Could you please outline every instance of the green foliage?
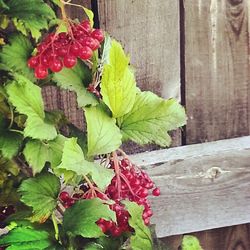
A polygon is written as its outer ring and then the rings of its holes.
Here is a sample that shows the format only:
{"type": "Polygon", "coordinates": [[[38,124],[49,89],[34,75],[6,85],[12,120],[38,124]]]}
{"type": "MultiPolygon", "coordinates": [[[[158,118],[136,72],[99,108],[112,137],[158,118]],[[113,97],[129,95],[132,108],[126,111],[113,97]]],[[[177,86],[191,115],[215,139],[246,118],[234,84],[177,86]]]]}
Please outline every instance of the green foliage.
{"type": "Polygon", "coordinates": [[[91,107],[85,108],[85,115],[87,123],[87,127],[88,149],[88,155],[92,155],[109,153],[117,149],[121,144],[121,138],[122,136],[119,129],[116,125],[115,119],[110,117],[103,109],[100,105],[96,107],[91,107]]]}
{"type": "Polygon", "coordinates": [[[45,222],[52,213],[56,207],[57,203],[57,199],[60,189],[60,180],[54,175],[50,173],[41,173],[41,174],[23,181],[19,189],[21,197],[21,201],[27,205],[33,208],[33,215],[31,221],[45,222]]]}
{"type": "Polygon", "coordinates": [[[19,167],[15,161],[2,158],[0,158],[0,203],[1,205],[14,204],[18,202],[19,198],[17,194],[16,186],[18,186],[22,178],[19,176],[20,171],[19,167]]]}
{"type": "Polygon", "coordinates": [[[129,139],[134,141],[139,144],[145,144],[153,142],[161,146],[170,146],[171,139],[167,132],[174,129],[178,128],[186,123],[186,117],[184,108],[174,99],[165,100],[159,97],[151,92],[140,92],[136,95],[136,99],[132,109],[129,113],[119,119],[118,122],[121,130],[123,134],[123,139],[125,140],[129,139]]]}
{"type": "Polygon", "coordinates": [[[32,140],[28,141],[24,149],[23,153],[27,161],[32,169],[34,174],[38,173],[42,170],[45,165],[46,162],[50,162],[52,168],[54,168],[60,164],[62,156],[63,146],[64,148],[64,143],[66,139],[63,135],[58,135],[54,140],[45,142],[38,140],[32,140]]]}
{"type": "Polygon", "coordinates": [[[134,202],[125,201],[122,203],[124,203],[131,217],[129,219],[129,224],[134,230],[135,231],[133,236],[131,236],[130,240],[131,248],[134,250],[138,250],[145,249],[149,250],[153,249],[151,234],[149,229],[144,223],[142,216],[144,208],[140,206],[134,202]]]}
{"type": "Polygon", "coordinates": [[[128,66],[129,62],[129,58],[125,54],[121,46],[117,41],[113,40],[111,46],[109,53],[109,57],[108,64],[104,65],[102,81],[101,82],[101,93],[103,97],[103,100],[112,112],[114,118],[120,117],[128,113],[132,108],[135,100],[136,92],[136,87],[134,74],[131,68],[128,66]]]}
{"type": "Polygon", "coordinates": [[[38,40],[41,35],[41,30],[48,29],[48,23],[50,20],[55,18],[55,14],[53,10],[46,4],[41,0],[10,0],[5,4],[9,7],[2,12],[12,19],[17,29],[17,30],[21,31],[24,35],[28,35],[28,32],[31,32],[32,37],[38,40]]]}
{"type": "Polygon", "coordinates": [[[8,159],[12,159],[18,152],[23,139],[22,135],[18,133],[10,131],[2,131],[2,133],[0,135],[0,154],[2,154],[2,156],[8,159]]]}
{"type": "Polygon", "coordinates": [[[50,239],[50,236],[48,232],[43,230],[37,230],[32,228],[24,227],[17,227],[10,231],[7,235],[1,236],[0,241],[0,245],[3,246],[9,246],[5,249],[10,250],[25,250],[25,249],[29,250],[33,249],[34,250],[43,250],[53,245],[53,244],[50,239]]]}
{"type": "Polygon", "coordinates": [[[182,250],[202,250],[202,246],[201,248],[199,241],[195,236],[190,235],[186,235],[183,237],[182,244],[182,250]]]}
{"type": "Polygon", "coordinates": [[[71,208],[67,209],[64,215],[63,220],[63,227],[65,232],[75,236],[79,235],[83,237],[90,238],[95,238],[99,237],[103,235],[103,233],[100,228],[96,223],[97,219],[103,218],[107,220],[111,220],[115,221],[116,216],[114,211],[110,210],[108,205],[103,203],[101,200],[96,198],[97,199],[86,200],[82,200],[75,203],[71,208]]]}
{"type": "Polygon", "coordinates": [[[77,143],[77,139],[75,138],[71,138],[66,141],[64,146],[61,164],[57,167],[65,170],[74,172],[77,175],[84,175],[82,176],[90,175],[93,180],[98,187],[102,189],[106,188],[106,186],[110,183],[112,178],[113,178],[114,174],[112,170],[105,168],[96,163],[87,161],[85,160],[84,155],[81,148],[77,143]]]}
{"type": "Polygon", "coordinates": [[[1,52],[0,51],[0,56],[1,62],[11,70],[11,71],[22,74],[31,80],[33,80],[34,79],[32,71],[28,68],[27,63],[27,61],[30,56],[32,52],[33,48],[29,39],[24,36],[20,34],[14,34],[9,37],[9,44],[4,45],[1,52]]]}
{"type": "Polygon", "coordinates": [[[92,93],[88,92],[86,88],[83,85],[88,86],[89,83],[91,83],[91,72],[87,67],[86,65],[79,61],[78,61],[77,65],[72,69],[65,68],[61,71],[57,73],[55,73],[53,79],[57,84],[59,87],[70,90],[76,92],[78,105],[80,107],[84,107],[87,105],[96,105],[98,102],[94,95],[92,93]]]}
{"type": "Polygon", "coordinates": [[[9,101],[15,106],[18,112],[27,116],[27,120],[25,125],[24,134],[25,138],[28,136],[35,139],[46,140],[51,140],[55,138],[57,134],[55,127],[51,124],[45,122],[45,114],[43,106],[44,106],[42,97],[41,92],[41,88],[34,84],[30,81],[21,75],[17,76],[15,81],[7,85],[6,89],[9,97],[9,101]]]}

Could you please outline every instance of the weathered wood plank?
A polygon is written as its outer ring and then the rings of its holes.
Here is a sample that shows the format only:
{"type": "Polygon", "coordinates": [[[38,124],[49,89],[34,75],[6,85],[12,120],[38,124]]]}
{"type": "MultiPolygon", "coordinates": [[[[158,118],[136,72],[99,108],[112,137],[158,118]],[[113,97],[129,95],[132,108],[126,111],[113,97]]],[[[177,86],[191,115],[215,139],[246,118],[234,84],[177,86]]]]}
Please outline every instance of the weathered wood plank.
{"type": "Polygon", "coordinates": [[[186,106],[189,119],[187,126],[187,144],[235,137],[249,135],[250,122],[250,99],[249,95],[250,85],[250,67],[249,52],[250,48],[249,35],[250,35],[248,26],[250,3],[248,0],[228,0],[224,1],[214,0],[202,1],[191,0],[184,1],[185,17],[185,42],[186,96],[186,106]]]}
{"type": "MultiPolygon", "coordinates": [[[[210,230],[194,233],[191,234],[194,235],[199,239],[202,246],[204,250],[246,250],[250,249],[250,224],[239,225],[210,230]]],[[[171,247],[172,250],[178,250],[180,245],[181,245],[182,235],[180,236],[171,236],[164,239],[163,240],[167,245],[171,247]]]]}
{"type": "MultiPolygon", "coordinates": [[[[125,49],[131,56],[131,62],[136,70],[137,82],[140,88],[152,91],[166,98],[173,97],[180,99],[180,87],[179,30],[179,1],[165,0],[152,1],[148,0],[98,0],[99,12],[100,26],[107,31],[124,45],[125,49]]],[[[175,136],[173,145],[181,145],[180,131],[175,136]]],[[[150,150],[152,147],[146,148],[150,150]]]]}
{"type": "Polygon", "coordinates": [[[161,197],[152,198],[152,205],[154,212],[154,216],[152,222],[156,224],[157,235],[161,237],[199,231],[250,222],[250,198],[249,194],[250,186],[250,136],[236,139],[231,139],[201,144],[185,146],[181,147],[147,153],[138,154],[130,158],[136,163],[144,167],[162,191],[161,197]]]}

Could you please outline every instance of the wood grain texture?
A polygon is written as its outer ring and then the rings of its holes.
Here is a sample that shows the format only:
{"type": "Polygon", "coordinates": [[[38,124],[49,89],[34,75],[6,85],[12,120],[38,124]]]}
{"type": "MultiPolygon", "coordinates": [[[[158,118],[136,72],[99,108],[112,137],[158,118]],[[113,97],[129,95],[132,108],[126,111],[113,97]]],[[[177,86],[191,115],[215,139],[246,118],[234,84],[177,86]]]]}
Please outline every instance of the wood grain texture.
{"type": "Polygon", "coordinates": [[[165,150],[165,154],[161,151],[147,153],[148,157],[143,153],[131,158],[136,164],[143,166],[161,190],[162,196],[151,198],[154,215],[152,222],[156,224],[157,236],[162,237],[180,234],[245,223],[250,222],[250,198],[249,194],[250,186],[250,137],[244,137],[236,139],[231,139],[215,142],[187,146],[165,150]]]}
{"type": "MultiPolygon", "coordinates": [[[[145,0],[99,0],[98,4],[100,24],[101,28],[109,32],[113,37],[121,42],[124,47],[126,52],[130,54],[132,64],[135,68],[137,81],[138,86],[143,90],[150,90],[165,98],[174,97],[180,100],[180,80],[179,25],[179,5],[178,1],[166,0],[159,0],[155,1],[145,0]]],[[[174,134],[173,145],[180,145],[181,141],[180,134],[180,130],[174,134]]],[[[155,147],[149,146],[143,150],[150,150],[155,147]]],[[[140,150],[137,146],[136,151],[140,150]]],[[[128,150],[131,146],[129,144],[128,150]]]]}
{"type": "MultiPolygon", "coordinates": [[[[203,250],[250,250],[250,224],[239,225],[210,230],[200,232],[192,233],[191,234],[197,236],[200,241],[203,250]]],[[[171,247],[172,250],[179,250],[183,235],[177,236],[172,236],[162,239],[167,245],[171,247]]]]}
{"type": "Polygon", "coordinates": [[[187,144],[209,141],[246,135],[249,135],[250,129],[250,104],[249,100],[250,82],[250,68],[249,53],[250,49],[248,20],[249,20],[248,10],[250,3],[248,0],[226,0],[222,1],[216,0],[201,1],[193,0],[184,1],[185,17],[185,48],[186,90],[186,106],[189,119],[187,126],[187,144]]]}

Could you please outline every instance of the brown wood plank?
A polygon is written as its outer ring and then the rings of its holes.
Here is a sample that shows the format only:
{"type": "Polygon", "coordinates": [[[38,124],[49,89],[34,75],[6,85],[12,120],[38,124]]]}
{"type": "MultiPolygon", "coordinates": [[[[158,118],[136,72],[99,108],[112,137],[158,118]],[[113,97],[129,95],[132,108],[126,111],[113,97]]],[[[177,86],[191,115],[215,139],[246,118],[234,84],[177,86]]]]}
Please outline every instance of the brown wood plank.
{"type": "MultiPolygon", "coordinates": [[[[203,250],[250,250],[250,224],[244,224],[240,225],[210,230],[199,232],[193,233],[189,233],[196,236],[200,241],[203,250]]],[[[177,236],[172,236],[161,239],[173,250],[178,250],[182,240],[182,235],[177,236]]]]}
{"type": "MultiPolygon", "coordinates": [[[[136,70],[137,82],[140,88],[152,91],[166,98],[173,97],[180,99],[180,85],[179,40],[179,1],[165,0],[159,0],[155,1],[147,0],[98,0],[100,26],[107,31],[124,45],[125,49],[131,56],[131,62],[136,70]]],[[[180,145],[181,140],[179,131],[175,136],[173,145],[180,145]]],[[[155,147],[148,147],[149,150],[155,147]]]]}
{"type": "Polygon", "coordinates": [[[250,122],[250,97],[249,93],[250,89],[250,65],[249,54],[250,48],[249,35],[249,16],[250,2],[246,0],[237,1],[233,0],[222,1],[216,0],[199,1],[195,0],[184,1],[185,17],[185,59],[186,77],[186,106],[189,119],[187,126],[187,144],[201,142],[209,141],[240,136],[249,135],[250,122]]]}
{"type": "Polygon", "coordinates": [[[221,227],[246,223],[250,222],[250,198],[249,194],[250,186],[250,136],[239,138],[179,147],[147,153],[138,154],[131,158],[133,162],[145,168],[162,192],[161,196],[152,198],[152,207],[154,212],[154,216],[152,222],[156,224],[156,232],[159,237],[164,237],[170,235],[175,235],[221,227]]]}

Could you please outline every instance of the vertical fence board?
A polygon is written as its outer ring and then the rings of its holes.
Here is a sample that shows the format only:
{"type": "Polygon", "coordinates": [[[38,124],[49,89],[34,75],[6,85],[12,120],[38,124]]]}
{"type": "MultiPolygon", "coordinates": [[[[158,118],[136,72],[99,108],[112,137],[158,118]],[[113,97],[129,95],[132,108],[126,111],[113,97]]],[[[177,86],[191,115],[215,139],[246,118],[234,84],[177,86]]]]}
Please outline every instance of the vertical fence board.
{"type": "Polygon", "coordinates": [[[248,16],[249,0],[238,1],[234,0],[226,0],[222,1],[216,0],[200,1],[194,0],[184,1],[185,17],[185,52],[186,84],[186,106],[189,119],[187,126],[187,144],[235,137],[249,134],[249,120],[250,104],[249,100],[250,82],[250,73],[249,52],[250,48],[248,26],[248,16]]]}
{"type": "MultiPolygon", "coordinates": [[[[204,231],[196,233],[190,233],[194,235],[199,238],[203,250],[246,250],[250,249],[250,224],[239,225],[204,231]]],[[[171,250],[178,250],[182,240],[182,236],[172,236],[162,239],[167,245],[171,246],[171,250]]]]}
{"type": "MultiPolygon", "coordinates": [[[[179,5],[178,1],[164,0],[153,1],[149,0],[99,0],[98,3],[100,26],[107,31],[124,45],[125,49],[131,56],[131,62],[134,67],[135,65],[137,81],[140,88],[144,90],[150,90],[166,98],[173,97],[180,99],[180,81],[179,48],[179,5]]],[[[175,134],[174,145],[180,145],[180,132],[175,134]]]]}

